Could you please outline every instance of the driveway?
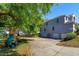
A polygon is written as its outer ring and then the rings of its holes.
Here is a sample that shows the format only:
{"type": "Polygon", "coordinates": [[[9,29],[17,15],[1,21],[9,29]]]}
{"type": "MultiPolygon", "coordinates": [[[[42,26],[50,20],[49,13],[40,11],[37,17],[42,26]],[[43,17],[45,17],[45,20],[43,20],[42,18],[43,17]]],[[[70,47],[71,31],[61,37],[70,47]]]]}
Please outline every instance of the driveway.
{"type": "Polygon", "coordinates": [[[78,56],[79,54],[79,48],[68,47],[58,46],[55,44],[59,43],[59,40],[52,39],[42,38],[29,38],[27,39],[31,39],[33,40],[28,42],[31,44],[32,48],[32,56],[78,56]]]}

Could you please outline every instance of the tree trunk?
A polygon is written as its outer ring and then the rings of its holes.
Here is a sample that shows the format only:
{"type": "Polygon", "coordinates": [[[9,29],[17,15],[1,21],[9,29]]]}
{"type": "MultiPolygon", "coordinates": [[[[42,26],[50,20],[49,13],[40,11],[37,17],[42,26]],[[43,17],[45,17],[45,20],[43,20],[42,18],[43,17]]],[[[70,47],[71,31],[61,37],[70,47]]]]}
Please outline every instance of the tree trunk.
{"type": "Polygon", "coordinates": [[[6,42],[7,46],[12,47],[10,48],[14,48],[16,45],[16,38],[15,34],[16,32],[16,28],[12,27],[11,27],[9,31],[9,36],[6,42]]]}

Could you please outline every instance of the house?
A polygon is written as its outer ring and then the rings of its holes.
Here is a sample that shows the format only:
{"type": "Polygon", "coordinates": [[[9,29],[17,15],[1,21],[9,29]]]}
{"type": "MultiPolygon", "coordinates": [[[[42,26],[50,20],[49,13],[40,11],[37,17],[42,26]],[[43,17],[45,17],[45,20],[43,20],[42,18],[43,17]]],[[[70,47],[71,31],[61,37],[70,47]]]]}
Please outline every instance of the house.
{"type": "Polygon", "coordinates": [[[73,14],[71,15],[67,15],[69,16],[63,15],[59,16],[44,23],[41,27],[40,32],[40,36],[43,37],[48,37],[52,38],[61,39],[65,38],[67,35],[67,33],[71,32],[75,32],[76,31],[75,26],[75,15],[73,14]]]}

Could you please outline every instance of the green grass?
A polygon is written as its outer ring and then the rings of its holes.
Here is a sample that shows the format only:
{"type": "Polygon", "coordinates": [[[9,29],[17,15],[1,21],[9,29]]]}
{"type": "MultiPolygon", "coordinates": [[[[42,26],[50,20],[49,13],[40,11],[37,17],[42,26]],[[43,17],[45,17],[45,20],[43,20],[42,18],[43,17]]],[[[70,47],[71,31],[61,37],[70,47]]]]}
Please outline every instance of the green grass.
{"type": "Polygon", "coordinates": [[[77,38],[67,41],[62,41],[59,43],[57,45],[70,47],[79,47],[79,36],[75,37],[77,38]]]}
{"type": "Polygon", "coordinates": [[[31,55],[31,48],[28,44],[27,40],[19,39],[18,42],[17,46],[15,47],[17,48],[12,48],[14,49],[6,47],[2,48],[0,48],[0,56],[26,56],[31,55]]]}
{"type": "Polygon", "coordinates": [[[31,47],[27,45],[29,44],[24,44],[26,43],[22,44],[16,47],[16,52],[17,50],[18,55],[25,56],[30,56],[31,54],[31,47]]]}

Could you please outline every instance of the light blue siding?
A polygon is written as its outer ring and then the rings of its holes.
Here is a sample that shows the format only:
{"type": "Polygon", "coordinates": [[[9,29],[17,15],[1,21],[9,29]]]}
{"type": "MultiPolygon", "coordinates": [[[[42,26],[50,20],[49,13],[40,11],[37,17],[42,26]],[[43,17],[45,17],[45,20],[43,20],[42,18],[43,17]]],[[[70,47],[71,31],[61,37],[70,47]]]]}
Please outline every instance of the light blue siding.
{"type": "MultiPolygon", "coordinates": [[[[45,23],[41,28],[40,34],[42,34],[40,35],[46,37],[59,38],[65,38],[67,33],[72,32],[74,32],[73,27],[74,22],[70,22],[70,21],[65,23],[66,18],[65,17],[67,16],[61,16],[59,17],[58,17],[45,23]],[[59,21],[60,22],[57,22],[57,18],[59,21]],[[44,27],[46,30],[47,31],[44,31],[44,27]],[[51,28],[54,27],[54,29],[51,28]],[[47,25],[45,24],[48,23],[47,25]],[[63,36],[65,37],[62,37],[63,36]]],[[[70,19],[71,18],[67,19],[70,20],[70,19]]],[[[71,19],[72,21],[72,18],[71,19]]]]}

